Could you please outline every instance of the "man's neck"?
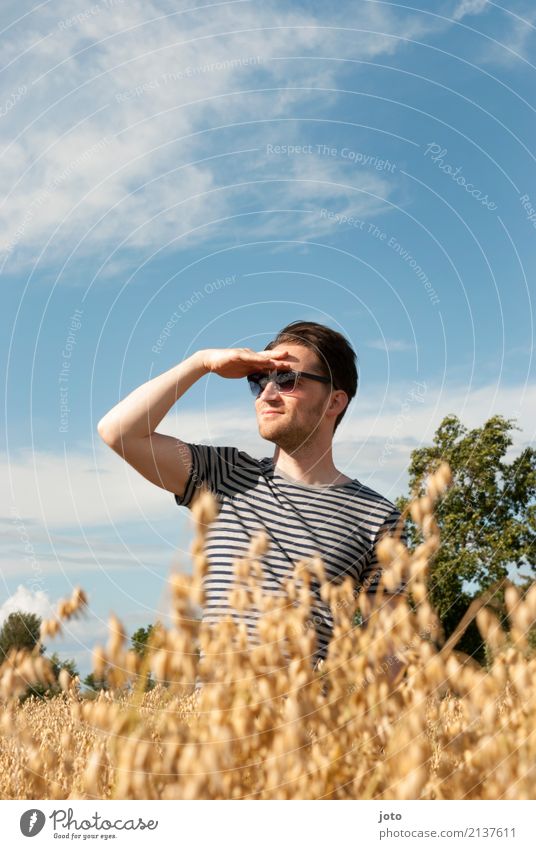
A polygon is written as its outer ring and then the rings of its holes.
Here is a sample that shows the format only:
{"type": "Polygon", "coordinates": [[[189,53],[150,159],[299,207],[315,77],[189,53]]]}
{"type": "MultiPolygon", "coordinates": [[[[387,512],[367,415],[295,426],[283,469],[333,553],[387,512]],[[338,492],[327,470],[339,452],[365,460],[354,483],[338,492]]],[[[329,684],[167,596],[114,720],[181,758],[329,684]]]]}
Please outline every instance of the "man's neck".
{"type": "Polygon", "coordinates": [[[288,454],[278,446],[274,452],[273,466],[294,480],[306,485],[329,485],[349,483],[352,479],[338,471],[333,462],[331,444],[322,451],[316,445],[314,449],[306,446],[292,454],[288,454]]]}

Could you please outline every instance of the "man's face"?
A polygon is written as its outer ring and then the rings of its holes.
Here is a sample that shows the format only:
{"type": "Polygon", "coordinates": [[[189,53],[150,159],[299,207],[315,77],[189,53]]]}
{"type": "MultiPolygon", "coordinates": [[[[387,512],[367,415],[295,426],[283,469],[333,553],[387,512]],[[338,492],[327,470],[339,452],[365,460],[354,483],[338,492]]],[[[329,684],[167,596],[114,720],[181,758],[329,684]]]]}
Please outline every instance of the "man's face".
{"type": "MultiPolygon", "coordinates": [[[[288,453],[296,451],[309,440],[323,437],[326,433],[331,434],[334,426],[334,417],[324,415],[332,397],[332,387],[328,384],[306,378],[299,378],[295,390],[290,394],[280,394],[273,381],[268,383],[255,402],[259,433],[261,437],[273,442],[288,453]]],[[[281,344],[272,350],[278,352],[288,351],[287,361],[291,363],[294,370],[320,375],[324,374],[315,352],[306,347],[294,344],[281,344]]],[[[336,414],[340,413],[342,408],[338,407],[336,414]]]]}

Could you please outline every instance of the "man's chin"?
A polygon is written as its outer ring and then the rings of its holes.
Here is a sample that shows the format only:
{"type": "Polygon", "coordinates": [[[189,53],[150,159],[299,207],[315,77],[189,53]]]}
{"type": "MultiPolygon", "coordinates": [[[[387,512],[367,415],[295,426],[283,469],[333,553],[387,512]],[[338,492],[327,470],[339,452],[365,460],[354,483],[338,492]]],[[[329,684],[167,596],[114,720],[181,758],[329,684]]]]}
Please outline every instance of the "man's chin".
{"type": "MultiPolygon", "coordinates": [[[[288,425],[277,427],[271,426],[267,426],[261,422],[259,425],[259,434],[262,438],[275,444],[282,450],[288,453],[292,453],[304,445],[307,441],[308,437],[304,434],[293,431],[288,425]]],[[[277,416],[268,416],[267,419],[275,419],[277,416]]]]}
{"type": "Polygon", "coordinates": [[[261,436],[272,434],[277,432],[281,432],[283,429],[279,427],[273,425],[273,423],[268,423],[264,421],[260,421],[258,425],[259,432],[261,436]]]}
{"type": "Polygon", "coordinates": [[[281,434],[286,432],[288,428],[288,424],[283,423],[279,415],[273,414],[275,415],[262,416],[258,422],[258,428],[260,436],[269,440],[277,434],[281,434]]]}

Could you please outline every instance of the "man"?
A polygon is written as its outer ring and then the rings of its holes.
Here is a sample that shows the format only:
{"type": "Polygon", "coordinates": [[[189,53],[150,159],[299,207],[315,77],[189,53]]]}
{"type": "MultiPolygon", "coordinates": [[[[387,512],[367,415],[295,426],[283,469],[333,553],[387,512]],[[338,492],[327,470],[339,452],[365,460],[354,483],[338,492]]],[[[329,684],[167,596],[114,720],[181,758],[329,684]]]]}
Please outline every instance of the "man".
{"type": "MultiPolygon", "coordinates": [[[[270,546],[262,559],[264,592],[282,596],[282,581],[291,576],[297,560],[318,554],[323,558],[327,579],[338,583],[350,574],[358,592],[375,593],[381,573],[374,547],[382,534],[395,529],[400,515],[393,504],[374,490],[336,470],[332,455],[333,435],[357,390],[356,355],[346,339],[334,330],[315,322],[297,321],[287,325],[261,353],[248,348],[204,349],[136,389],[99,421],[98,430],[104,441],[151,482],[174,494],[178,506],[190,506],[198,488],[205,485],[218,497],[221,507],[208,532],[206,546],[209,568],[205,580],[204,620],[214,623],[231,612],[227,595],[234,578],[233,561],[244,554],[253,535],[262,528],[268,535],[270,546]],[[196,381],[209,372],[227,379],[246,379],[253,394],[260,436],[276,445],[273,456],[257,460],[235,446],[207,446],[156,433],[156,428],[172,406],[196,381]]],[[[315,579],[311,584],[314,595],[312,626],[317,630],[316,660],[325,658],[333,627],[332,614],[320,595],[320,583],[315,579]]],[[[252,609],[246,619],[250,639],[255,643],[258,612],[252,609]]]]}

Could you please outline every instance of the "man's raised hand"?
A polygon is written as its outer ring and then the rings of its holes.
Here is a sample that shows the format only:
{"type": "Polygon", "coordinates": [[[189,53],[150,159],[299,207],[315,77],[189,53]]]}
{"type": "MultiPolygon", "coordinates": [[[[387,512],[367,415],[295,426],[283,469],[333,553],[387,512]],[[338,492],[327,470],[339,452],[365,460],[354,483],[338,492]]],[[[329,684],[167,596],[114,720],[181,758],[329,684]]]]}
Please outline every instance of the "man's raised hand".
{"type": "Polygon", "coordinates": [[[269,351],[256,352],[249,348],[225,348],[221,349],[208,349],[203,352],[203,365],[210,372],[226,378],[243,378],[256,371],[262,370],[292,368],[292,363],[287,359],[289,352],[285,350],[279,352],[269,351]]]}

